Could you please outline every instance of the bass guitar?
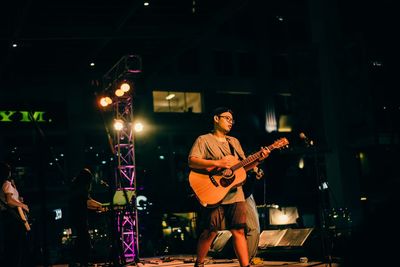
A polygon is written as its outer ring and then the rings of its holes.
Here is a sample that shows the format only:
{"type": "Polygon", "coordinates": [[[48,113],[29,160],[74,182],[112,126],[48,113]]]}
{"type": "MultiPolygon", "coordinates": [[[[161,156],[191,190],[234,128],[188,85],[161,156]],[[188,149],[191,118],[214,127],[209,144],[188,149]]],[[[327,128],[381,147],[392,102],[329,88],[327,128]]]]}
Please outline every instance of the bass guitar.
{"type": "Polygon", "coordinates": [[[20,218],[24,224],[26,231],[30,231],[31,230],[30,225],[28,221],[26,213],[24,211],[21,207],[17,207],[18,213],[20,217],[20,218]]]}
{"type": "MultiPolygon", "coordinates": [[[[189,181],[190,185],[201,205],[205,207],[212,207],[220,204],[230,190],[243,184],[246,179],[246,167],[256,165],[263,156],[261,148],[259,151],[249,156],[245,159],[236,163],[235,165],[228,169],[218,168],[207,169],[205,173],[193,170],[190,171],[189,176],[189,181]]],[[[270,151],[288,146],[289,142],[286,138],[281,138],[265,148],[263,148],[270,151]]]]}

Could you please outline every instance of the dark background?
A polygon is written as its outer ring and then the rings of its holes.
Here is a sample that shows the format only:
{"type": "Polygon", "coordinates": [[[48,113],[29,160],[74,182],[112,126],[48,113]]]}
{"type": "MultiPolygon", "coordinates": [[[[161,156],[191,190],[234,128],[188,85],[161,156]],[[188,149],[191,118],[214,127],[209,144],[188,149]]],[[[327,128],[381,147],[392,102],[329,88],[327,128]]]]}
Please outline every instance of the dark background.
{"type": "MultiPolygon", "coordinates": [[[[172,214],[197,211],[198,205],[188,186],[187,154],[195,138],[211,129],[209,112],[218,105],[229,106],[234,110],[236,123],[231,134],[239,138],[247,154],[251,153],[283,136],[290,140],[290,148],[274,152],[262,165],[266,175],[258,182],[255,197],[258,205],[273,204],[297,206],[308,226],[318,226],[322,202],[329,213],[346,209],[344,228],[357,229],[379,213],[379,204],[389,202],[398,184],[399,120],[400,104],[396,93],[398,49],[394,1],[291,0],[279,1],[171,1],[155,0],[145,7],[142,1],[13,1],[0,9],[0,111],[45,111],[45,122],[28,123],[0,121],[0,159],[9,161],[15,169],[14,173],[22,193],[32,209],[31,216],[35,227],[32,242],[43,250],[33,252],[37,261],[65,261],[61,243],[62,229],[68,228],[68,212],[60,222],[53,220],[53,209],[65,207],[65,194],[71,178],[84,166],[89,166],[96,173],[93,196],[103,202],[109,201],[112,190],[100,184],[100,180],[113,183],[114,165],[107,137],[108,126],[113,117],[112,111],[104,112],[97,106],[97,96],[107,87],[104,76],[125,55],[138,55],[141,59],[141,74],[128,76],[134,84],[133,113],[135,117],[146,118],[148,131],[136,138],[135,150],[138,191],[149,198],[149,211],[139,214],[141,241],[153,243],[149,249],[143,244],[142,255],[181,252],[193,253],[192,239],[187,246],[174,244],[168,252],[165,244],[156,244],[155,240],[162,240],[161,221],[165,213],[177,220],[172,214]],[[152,94],[154,90],[200,92],[202,96],[202,113],[159,113],[153,111],[152,94]],[[266,132],[264,119],[272,106],[277,118],[284,115],[290,118],[291,132],[266,132]],[[315,143],[310,148],[298,137],[302,132],[315,143]],[[318,189],[320,181],[330,184],[321,199],[318,189]],[[298,169],[299,158],[304,158],[305,169],[298,169]]],[[[107,231],[107,215],[93,214],[93,226],[107,231]]],[[[107,247],[105,238],[96,237],[100,248],[107,247]]]]}

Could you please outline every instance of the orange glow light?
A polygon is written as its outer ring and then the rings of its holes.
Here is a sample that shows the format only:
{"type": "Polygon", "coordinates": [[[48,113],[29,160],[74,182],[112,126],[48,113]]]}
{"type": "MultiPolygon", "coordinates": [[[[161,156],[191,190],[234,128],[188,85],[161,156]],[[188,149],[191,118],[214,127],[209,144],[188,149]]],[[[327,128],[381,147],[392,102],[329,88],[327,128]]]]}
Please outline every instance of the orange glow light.
{"type": "Polygon", "coordinates": [[[124,82],[125,83],[122,83],[120,87],[123,92],[128,92],[130,89],[130,85],[128,83],[124,82]]]}

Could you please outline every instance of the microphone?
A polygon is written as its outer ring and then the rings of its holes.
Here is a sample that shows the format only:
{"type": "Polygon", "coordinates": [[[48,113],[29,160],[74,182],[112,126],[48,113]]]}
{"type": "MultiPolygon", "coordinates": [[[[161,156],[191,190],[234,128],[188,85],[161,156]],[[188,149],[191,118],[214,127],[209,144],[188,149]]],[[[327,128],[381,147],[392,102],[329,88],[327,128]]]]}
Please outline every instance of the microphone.
{"type": "Polygon", "coordinates": [[[313,144],[313,140],[311,140],[303,133],[305,132],[301,132],[299,135],[300,139],[304,141],[304,143],[308,146],[312,146],[313,144]]]}

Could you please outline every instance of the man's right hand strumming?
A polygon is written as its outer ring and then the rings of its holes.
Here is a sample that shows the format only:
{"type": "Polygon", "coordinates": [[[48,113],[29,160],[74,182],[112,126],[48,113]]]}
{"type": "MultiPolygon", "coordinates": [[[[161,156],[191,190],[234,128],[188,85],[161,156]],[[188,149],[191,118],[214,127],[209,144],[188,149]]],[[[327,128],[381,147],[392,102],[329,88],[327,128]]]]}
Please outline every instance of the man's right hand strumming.
{"type": "Polygon", "coordinates": [[[223,168],[229,168],[236,164],[239,161],[232,155],[227,155],[220,159],[215,161],[216,163],[216,167],[223,168]]]}

